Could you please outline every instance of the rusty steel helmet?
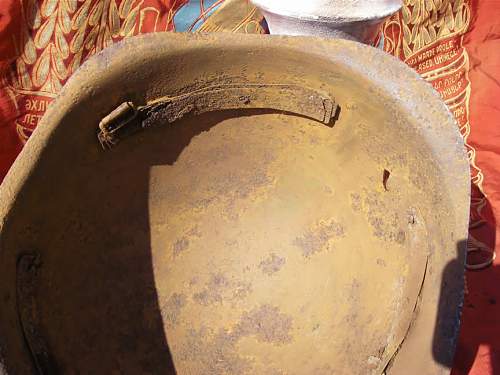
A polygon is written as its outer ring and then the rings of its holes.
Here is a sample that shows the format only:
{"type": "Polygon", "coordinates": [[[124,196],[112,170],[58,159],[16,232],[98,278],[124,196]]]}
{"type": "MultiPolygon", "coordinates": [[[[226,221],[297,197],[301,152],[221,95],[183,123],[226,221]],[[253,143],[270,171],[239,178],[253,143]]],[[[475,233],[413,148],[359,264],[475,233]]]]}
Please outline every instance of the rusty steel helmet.
{"type": "Polygon", "coordinates": [[[205,35],[153,34],[128,39],[89,59],[64,87],[0,187],[0,361],[4,374],[284,374],[444,374],[453,354],[463,288],[463,244],[467,236],[469,189],[468,163],[457,125],[436,92],[409,68],[381,51],[351,41],[222,34],[205,35]]]}

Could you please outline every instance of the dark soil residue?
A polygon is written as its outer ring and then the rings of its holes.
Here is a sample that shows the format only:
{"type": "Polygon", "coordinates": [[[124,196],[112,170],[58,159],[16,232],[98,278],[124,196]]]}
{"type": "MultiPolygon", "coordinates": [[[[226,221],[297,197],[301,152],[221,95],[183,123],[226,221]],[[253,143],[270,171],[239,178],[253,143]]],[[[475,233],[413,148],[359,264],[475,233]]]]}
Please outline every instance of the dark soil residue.
{"type": "Polygon", "coordinates": [[[244,313],[235,331],[240,336],[246,336],[251,335],[256,336],[258,341],[280,345],[288,343],[292,341],[291,332],[293,319],[289,316],[281,312],[277,307],[266,304],[252,310],[244,313]]]}
{"type": "Polygon", "coordinates": [[[314,254],[330,248],[330,242],[332,239],[344,236],[345,232],[343,225],[333,220],[326,222],[320,222],[315,228],[307,230],[302,236],[296,238],[293,243],[301,249],[304,257],[309,257],[314,254]]]}
{"type": "Polygon", "coordinates": [[[179,314],[180,314],[182,309],[186,303],[186,296],[182,294],[174,293],[167,301],[162,307],[162,316],[167,326],[171,326],[175,325],[178,321],[179,314]]]}

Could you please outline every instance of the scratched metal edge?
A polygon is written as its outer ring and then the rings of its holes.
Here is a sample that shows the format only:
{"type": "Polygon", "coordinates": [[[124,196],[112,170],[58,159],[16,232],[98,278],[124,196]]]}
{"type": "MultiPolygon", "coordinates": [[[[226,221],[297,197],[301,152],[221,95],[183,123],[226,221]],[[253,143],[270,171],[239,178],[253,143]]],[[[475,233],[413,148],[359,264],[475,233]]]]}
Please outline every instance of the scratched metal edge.
{"type": "MultiPolygon", "coordinates": [[[[55,103],[51,106],[0,186],[0,256],[2,252],[2,230],[8,222],[10,212],[14,210],[17,196],[22,192],[23,186],[33,172],[44,148],[57,131],[65,113],[77,106],[80,98],[91,95],[93,85],[105,82],[106,73],[97,74],[97,79],[88,79],[92,72],[117,71],[121,67],[144,63],[151,54],[172,55],[215,48],[223,48],[227,50],[250,50],[257,48],[281,49],[324,59],[345,67],[353,73],[374,83],[379,93],[396,99],[399,107],[416,120],[411,126],[431,148],[432,156],[441,168],[444,191],[453,192],[453,196],[462,198],[455,202],[455,234],[460,238],[467,238],[470,187],[469,182],[469,167],[463,142],[454,118],[435,90],[411,69],[393,57],[373,48],[349,41],[302,37],[266,36],[222,34],[207,34],[191,35],[159,33],[139,36],[125,40],[101,52],[84,63],[63,88],[55,103]],[[376,67],[366,63],[368,61],[385,61],[376,67]]],[[[436,260],[435,269],[441,269],[453,258],[451,249],[436,260]]],[[[435,290],[427,290],[424,284],[423,299],[432,301],[435,290]]],[[[435,282],[439,274],[427,276],[425,283],[435,282]]],[[[450,303],[451,308],[461,305],[461,298],[450,303]]],[[[399,353],[412,350],[403,344],[399,353]]],[[[437,366],[437,371],[444,374],[448,369],[437,366]]],[[[5,344],[0,336],[0,353],[5,344]]],[[[410,330],[407,339],[416,334],[410,330]]],[[[0,357],[0,370],[4,363],[0,357]]]]}

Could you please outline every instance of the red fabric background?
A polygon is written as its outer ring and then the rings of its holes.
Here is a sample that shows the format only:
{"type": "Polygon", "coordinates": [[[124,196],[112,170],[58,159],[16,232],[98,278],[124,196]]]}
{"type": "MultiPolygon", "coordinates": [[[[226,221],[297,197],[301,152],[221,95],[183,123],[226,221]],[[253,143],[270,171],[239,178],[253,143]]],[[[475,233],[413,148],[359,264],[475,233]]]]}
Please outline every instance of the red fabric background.
{"type": "MultiPolygon", "coordinates": [[[[477,236],[496,249],[500,247],[500,228],[498,222],[500,215],[500,40],[500,0],[476,0],[472,3],[474,11],[474,20],[464,40],[464,44],[470,56],[470,66],[469,77],[471,81],[472,89],[470,104],[471,133],[468,141],[476,150],[476,163],[482,169],[484,176],[483,187],[488,203],[488,209],[483,211],[486,223],[476,230],[477,236]]],[[[500,375],[500,258],[498,258],[491,267],[481,271],[467,271],[467,282],[468,290],[463,308],[461,334],[456,354],[453,375],[500,375]]]]}
{"type": "Polygon", "coordinates": [[[21,25],[19,21],[21,18],[21,10],[17,1],[7,0],[0,3],[0,181],[2,181],[7,171],[22,147],[13,125],[14,119],[16,115],[16,109],[14,101],[5,88],[6,84],[6,75],[9,71],[10,65],[17,56],[17,53],[14,41],[19,39],[20,35],[21,25]]]}

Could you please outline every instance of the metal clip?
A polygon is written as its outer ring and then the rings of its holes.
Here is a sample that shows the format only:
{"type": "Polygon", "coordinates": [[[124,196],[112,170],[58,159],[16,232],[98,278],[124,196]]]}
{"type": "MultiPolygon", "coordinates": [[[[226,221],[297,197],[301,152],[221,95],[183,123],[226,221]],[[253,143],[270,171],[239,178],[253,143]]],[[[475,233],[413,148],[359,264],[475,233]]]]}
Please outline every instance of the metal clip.
{"type": "Polygon", "coordinates": [[[124,102],[115,109],[100,121],[99,128],[98,139],[103,149],[110,148],[118,143],[119,139],[126,135],[133,133],[141,127],[139,112],[133,104],[132,102],[124,102]]]}
{"type": "Polygon", "coordinates": [[[235,83],[207,86],[175,96],[165,96],[149,102],[145,105],[137,107],[131,102],[124,102],[100,121],[98,139],[104,149],[110,148],[117,144],[121,139],[141,129],[150,127],[159,122],[172,123],[188,114],[197,115],[211,111],[237,109],[272,109],[277,111],[293,113],[310,118],[323,123],[328,126],[332,126],[338,111],[338,104],[327,94],[309,88],[294,84],[235,83]]]}

